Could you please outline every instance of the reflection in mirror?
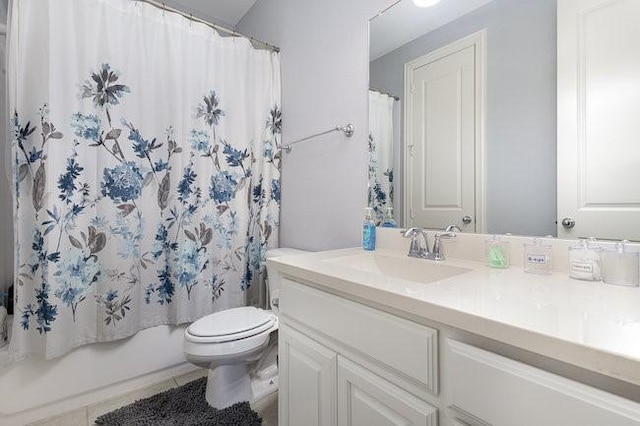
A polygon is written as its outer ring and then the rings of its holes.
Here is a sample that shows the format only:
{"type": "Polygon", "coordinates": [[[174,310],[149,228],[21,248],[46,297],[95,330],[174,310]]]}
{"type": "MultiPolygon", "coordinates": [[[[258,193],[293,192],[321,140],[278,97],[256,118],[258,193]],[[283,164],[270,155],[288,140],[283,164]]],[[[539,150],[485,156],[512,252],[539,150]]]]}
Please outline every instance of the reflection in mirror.
{"type": "MultiPolygon", "coordinates": [[[[418,8],[413,0],[401,0],[370,22],[370,88],[401,97],[394,111],[391,169],[395,178],[391,185],[395,215],[400,225],[442,228],[454,224],[466,232],[507,233],[526,235],[552,235],[567,238],[589,237],[640,240],[640,191],[636,190],[640,177],[640,132],[637,122],[640,115],[640,25],[640,1],[565,0],[443,0],[431,7],[418,8]]],[[[379,118],[371,117],[373,127],[379,118]]]]}
{"type": "MultiPolygon", "coordinates": [[[[396,220],[402,225],[442,228],[453,223],[468,232],[507,233],[531,235],[556,235],[556,0],[444,0],[430,8],[417,8],[411,0],[402,0],[370,22],[370,88],[400,97],[393,122],[393,159],[389,162],[395,178],[391,189],[396,220]]],[[[377,118],[371,116],[370,123],[372,130],[378,126],[377,118]]]]}
{"type": "Polygon", "coordinates": [[[394,130],[398,128],[397,123],[394,127],[394,120],[398,111],[395,105],[398,99],[388,94],[373,90],[369,90],[369,118],[370,128],[368,144],[369,159],[368,172],[368,206],[372,208],[376,225],[391,226],[397,222],[394,218],[394,166],[393,162],[394,130]]]}

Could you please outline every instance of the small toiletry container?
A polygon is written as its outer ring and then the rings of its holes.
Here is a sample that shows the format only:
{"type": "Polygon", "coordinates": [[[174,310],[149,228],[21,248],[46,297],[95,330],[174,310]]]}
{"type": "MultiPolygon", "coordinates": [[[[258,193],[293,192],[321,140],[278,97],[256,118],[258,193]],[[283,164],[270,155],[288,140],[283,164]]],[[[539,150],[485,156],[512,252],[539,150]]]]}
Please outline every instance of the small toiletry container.
{"type": "Polygon", "coordinates": [[[552,245],[544,243],[542,239],[535,238],[532,243],[524,243],[524,271],[528,273],[543,274],[550,274],[552,271],[552,245]]]}
{"type": "Polygon", "coordinates": [[[363,239],[362,241],[363,249],[367,251],[374,251],[376,243],[376,228],[375,223],[373,219],[373,215],[372,208],[368,207],[364,209],[366,213],[363,225],[363,239]]]}
{"type": "Polygon", "coordinates": [[[602,277],[604,282],[610,284],[636,287],[639,285],[640,263],[640,257],[639,253],[628,250],[628,241],[624,241],[617,243],[614,250],[608,250],[603,252],[602,272],[602,277]]]}
{"type": "Polygon", "coordinates": [[[496,235],[492,238],[485,241],[485,256],[487,261],[487,265],[492,268],[508,268],[510,265],[510,244],[508,241],[504,241],[500,236],[496,235]]]}
{"type": "Polygon", "coordinates": [[[601,274],[602,248],[597,246],[595,238],[581,239],[578,244],[574,246],[569,246],[569,274],[570,278],[589,281],[600,281],[602,278],[601,274]]]}

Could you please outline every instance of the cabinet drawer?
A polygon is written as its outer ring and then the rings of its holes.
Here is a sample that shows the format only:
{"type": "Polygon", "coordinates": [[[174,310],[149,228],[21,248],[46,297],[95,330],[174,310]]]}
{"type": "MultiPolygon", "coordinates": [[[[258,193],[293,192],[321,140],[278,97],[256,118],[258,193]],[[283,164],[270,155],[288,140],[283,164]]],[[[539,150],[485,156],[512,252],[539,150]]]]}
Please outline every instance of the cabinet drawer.
{"type": "Polygon", "coordinates": [[[420,389],[433,394],[437,394],[437,330],[424,326],[315,289],[286,279],[283,281],[280,299],[280,311],[282,320],[285,324],[290,319],[308,327],[330,339],[348,347],[392,370],[420,389]]]}
{"type": "Polygon", "coordinates": [[[447,398],[451,408],[471,415],[493,426],[605,426],[640,426],[640,404],[510,359],[452,340],[446,339],[446,368],[443,379],[447,382],[447,398]]]}

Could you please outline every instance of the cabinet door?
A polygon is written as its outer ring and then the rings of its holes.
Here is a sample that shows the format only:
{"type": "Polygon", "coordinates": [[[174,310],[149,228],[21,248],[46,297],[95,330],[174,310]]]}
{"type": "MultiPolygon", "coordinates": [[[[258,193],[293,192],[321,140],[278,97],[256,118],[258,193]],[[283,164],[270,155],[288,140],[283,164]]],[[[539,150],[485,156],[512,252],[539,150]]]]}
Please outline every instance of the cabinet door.
{"type": "Polygon", "coordinates": [[[414,396],[358,365],[340,356],[338,362],[338,426],[393,426],[400,425],[407,426],[411,425],[432,426],[437,426],[437,410],[414,396]]]}
{"type": "Polygon", "coordinates": [[[336,353],[330,350],[300,333],[285,325],[281,325],[279,332],[279,372],[280,376],[279,407],[279,426],[332,426],[336,424],[335,406],[336,370],[336,353]]]}

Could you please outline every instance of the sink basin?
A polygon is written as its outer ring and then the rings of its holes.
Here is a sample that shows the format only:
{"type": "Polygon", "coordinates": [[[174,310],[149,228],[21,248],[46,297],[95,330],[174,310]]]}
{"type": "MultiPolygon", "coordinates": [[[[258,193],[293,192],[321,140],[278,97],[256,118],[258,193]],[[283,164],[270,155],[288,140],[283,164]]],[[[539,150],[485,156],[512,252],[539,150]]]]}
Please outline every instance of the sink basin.
{"type": "Polygon", "coordinates": [[[430,283],[438,281],[471,271],[470,269],[444,264],[428,260],[405,257],[400,257],[382,254],[374,252],[326,259],[325,262],[390,277],[422,283],[430,283]]]}

